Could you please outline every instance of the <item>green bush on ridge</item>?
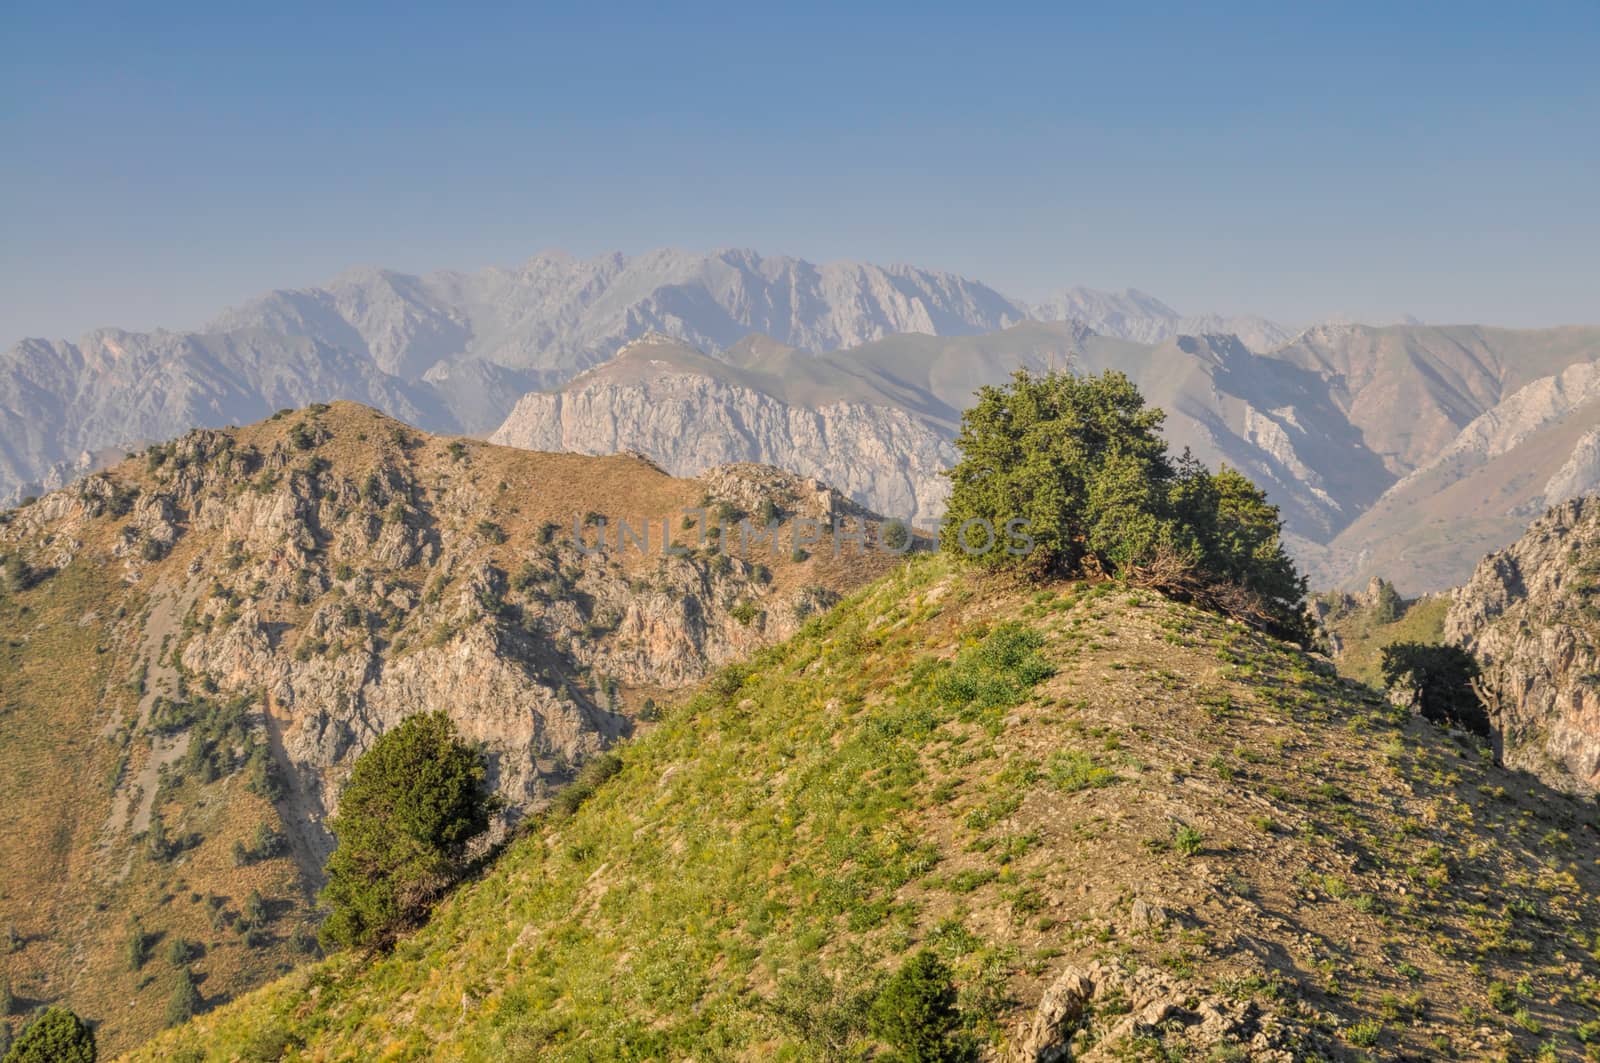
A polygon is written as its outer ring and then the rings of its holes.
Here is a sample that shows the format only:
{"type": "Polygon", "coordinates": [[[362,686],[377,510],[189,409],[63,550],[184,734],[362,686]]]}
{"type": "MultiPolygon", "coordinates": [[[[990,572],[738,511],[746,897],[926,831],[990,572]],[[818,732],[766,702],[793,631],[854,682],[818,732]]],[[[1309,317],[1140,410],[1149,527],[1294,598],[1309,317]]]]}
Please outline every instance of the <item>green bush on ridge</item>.
{"type": "Polygon", "coordinates": [[[1109,575],[1217,609],[1280,636],[1304,642],[1311,636],[1303,605],[1306,585],[1283,548],[1279,512],[1248,478],[1227,467],[1213,474],[1187,452],[1174,460],[1159,432],[1165,413],[1149,406],[1127,376],[1114,371],[1083,377],[1053,371],[1037,377],[1022,369],[1007,386],[985,386],[964,416],[956,444],[963,458],[949,473],[952,487],[942,547],[984,565],[1040,576],[1109,575]],[[963,527],[988,528],[963,540],[963,527]],[[978,553],[990,533],[995,547],[978,553]],[[1006,532],[1018,528],[1032,544],[1006,532]]]}

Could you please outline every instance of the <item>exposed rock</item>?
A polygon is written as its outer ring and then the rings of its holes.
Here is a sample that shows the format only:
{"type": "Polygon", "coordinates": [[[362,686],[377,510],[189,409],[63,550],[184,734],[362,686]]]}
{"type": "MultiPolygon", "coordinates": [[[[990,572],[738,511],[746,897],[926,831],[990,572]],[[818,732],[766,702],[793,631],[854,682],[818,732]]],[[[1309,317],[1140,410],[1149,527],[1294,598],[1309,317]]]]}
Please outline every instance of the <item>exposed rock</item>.
{"type": "Polygon", "coordinates": [[[558,391],[526,394],[491,438],[496,443],[537,450],[603,454],[630,451],[648,455],[675,476],[696,476],[721,463],[754,462],[779,465],[834,484],[850,498],[879,512],[911,521],[930,524],[942,513],[950,484],[941,472],[956,462],[956,453],[946,437],[904,409],[856,402],[829,402],[813,408],[792,405],[763,392],[651,357],[652,352],[668,353],[669,343],[648,339],[626,348],[619,357],[633,366],[614,365],[588,374],[558,391]]]}
{"type": "Polygon", "coordinates": [[[1085,1016],[1096,991],[1095,985],[1086,972],[1068,967],[1045,991],[1015,1055],[1019,1063],[1057,1063],[1071,1058],[1070,1038],[1085,1016]]]}
{"type": "Polygon", "coordinates": [[[1171,1043],[1175,1050],[1204,1058],[1214,1052],[1247,1050],[1250,1059],[1289,1062],[1295,1058],[1286,1025],[1251,1002],[1241,1003],[1222,997],[1206,997],[1191,1005],[1193,991],[1162,972],[1144,967],[1126,970],[1098,960],[1084,968],[1068,967],[1047,988],[1027,1025],[1019,1031],[1011,1057],[1017,1063],[1056,1063],[1070,1059],[1107,1060],[1123,1058],[1132,1040],[1141,1039],[1171,1043]],[[1096,1014],[1097,1001],[1117,1003],[1103,1019],[1096,1014]]]}
{"type": "Polygon", "coordinates": [[[236,433],[199,429],[132,462],[8,515],[0,547],[59,568],[102,539],[124,582],[151,585],[163,608],[182,601],[173,651],[186,687],[260,699],[260,723],[291,784],[293,809],[313,851],[327,852],[321,825],[355,756],[408,715],[443,707],[467,737],[482,744],[511,820],[542,804],[587,758],[630,730],[641,698],[696,682],[710,671],[790,633],[845,591],[895,562],[881,551],[794,561],[784,533],[764,552],[716,549],[709,531],[719,502],[753,514],[769,501],[789,528],[802,516],[824,527],[844,517],[868,527],[876,518],[822,483],[754,464],[712,469],[701,482],[677,481],[637,458],[593,459],[432,442],[364,408],[340,404],[236,433]],[[648,551],[620,539],[619,515],[653,527],[648,551]],[[578,518],[587,510],[611,514],[610,528],[583,529],[578,518]],[[686,544],[669,554],[661,532],[667,527],[686,544]],[[569,499],[565,512],[540,501],[542,492],[569,499]],[[692,532],[677,523],[698,508],[703,513],[692,532]],[[560,519],[530,520],[523,507],[560,519]]]}
{"type": "Polygon", "coordinates": [[[1445,625],[1446,639],[1475,653],[1483,668],[1482,688],[1496,732],[1501,755],[1507,765],[1532,771],[1552,785],[1591,792],[1600,790],[1600,498],[1585,498],[1561,503],[1532,524],[1519,542],[1482,560],[1470,581],[1456,592],[1445,625]]]}
{"type": "Polygon", "coordinates": [[[1142,898],[1136,898],[1130,906],[1129,923],[1133,929],[1146,930],[1163,926],[1169,921],[1168,913],[1161,906],[1149,903],[1142,898]]]}

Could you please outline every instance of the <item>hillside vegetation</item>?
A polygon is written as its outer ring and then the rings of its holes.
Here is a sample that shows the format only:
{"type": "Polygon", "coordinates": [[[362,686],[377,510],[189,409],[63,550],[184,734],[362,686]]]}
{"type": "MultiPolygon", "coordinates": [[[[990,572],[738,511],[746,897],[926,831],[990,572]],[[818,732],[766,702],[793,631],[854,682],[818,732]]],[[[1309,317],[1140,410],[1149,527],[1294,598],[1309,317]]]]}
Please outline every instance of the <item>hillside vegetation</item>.
{"type": "Polygon", "coordinates": [[[739,518],[870,522],[869,516],[818,484],[758,466],[719,469],[696,481],[674,479],[641,458],[540,454],[423,435],[366,407],[341,403],[286,412],[244,429],[192,432],[0,518],[0,794],[8,826],[0,835],[0,980],[9,990],[12,1032],[40,1005],[65,1004],[95,1024],[102,1050],[126,1049],[196,1007],[212,1007],[316,954],[313,896],[332,842],[324,825],[352,761],[380,735],[418,711],[444,710],[488,760],[491,783],[507,803],[501,833],[676,690],[776,639],[897,561],[892,554],[833,551],[826,541],[733,557],[712,530],[739,518]],[[651,528],[651,550],[617,547],[618,519],[651,528]],[[663,521],[684,553],[662,555],[663,521]],[[606,523],[607,550],[592,550],[606,523]]]}
{"type": "Polygon", "coordinates": [[[1367,591],[1354,595],[1335,592],[1317,596],[1312,605],[1321,633],[1341,673],[1376,687],[1382,687],[1381,662],[1383,648],[1397,643],[1440,644],[1444,639],[1444,622],[1451,603],[1449,595],[1434,595],[1416,599],[1403,599],[1387,581],[1374,578],[1367,591]]]}
{"type": "Polygon", "coordinates": [[[722,673],[619,750],[612,775],[583,779],[571,800],[530,820],[491,868],[438,909],[431,923],[386,955],[338,954],[160,1036],[133,1059],[360,1059],[849,1058],[893,1034],[882,1001],[920,1003],[940,1013],[939,972],[952,976],[956,1018],[939,1051],[1029,1052],[1071,1042],[1075,1058],[1549,1058],[1600,1057],[1600,870],[1593,809],[1494,766],[1485,747],[1396,710],[1365,688],[1318,672],[1300,651],[1200,610],[1107,582],[1025,586],[923,555],[807,625],[794,638],[722,673]]]}

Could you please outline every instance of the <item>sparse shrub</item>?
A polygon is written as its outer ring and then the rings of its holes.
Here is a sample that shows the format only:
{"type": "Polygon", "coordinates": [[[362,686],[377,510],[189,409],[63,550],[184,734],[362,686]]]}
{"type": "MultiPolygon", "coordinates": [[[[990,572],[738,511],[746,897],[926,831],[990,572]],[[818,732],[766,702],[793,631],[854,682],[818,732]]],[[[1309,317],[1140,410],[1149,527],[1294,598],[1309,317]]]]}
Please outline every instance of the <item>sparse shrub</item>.
{"type": "Polygon", "coordinates": [[[933,688],[935,696],[944,703],[973,714],[1014,704],[1031,687],[1054,673],[1054,667],[1037,652],[1044,642],[1039,632],[1020,624],[1009,622],[994,627],[978,644],[962,649],[948,670],[937,679],[933,688]]]}
{"type": "Polygon", "coordinates": [[[245,927],[256,928],[265,926],[269,918],[268,909],[264,898],[258,890],[252,889],[243,902],[241,909],[241,922],[245,927]]]}
{"type": "Polygon", "coordinates": [[[165,1018],[166,1025],[170,1027],[186,1022],[202,1009],[203,1003],[191,971],[186,965],[179,968],[173,991],[168,1002],[165,1018]]]}
{"type": "Polygon", "coordinates": [[[1192,856],[1197,855],[1203,850],[1204,836],[1197,828],[1181,823],[1174,832],[1172,846],[1175,851],[1185,856],[1192,856]]]}
{"type": "Polygon", "coordinates": [[[155,940],[154,935],[146,933],[141,924],[134,920],[131,926],[125,948],[125,954],[129,971],[138,972],[148,960],[151,946],[155,940]]]}
{"type": "Polygon", "coordinates": [[[241,1049],[240,1056],[242,1063],[276,1063],[291,1049],[300,1045],[300,1039],[279,1021],[274,1021],[254,1031],[241,1049]]]}
{"type": "Polygon", "coordinates": [[[295,952],[305,955],[314,954],[318,948],[316,936],[304,927],[299,927],[294,930],[289,939],[290,946],[295,952]]]}
{"type": "Polygon", "coordinates": [[[34,567],[18,554],[6,555],[0,565],[0,572],[3,572],[5,585],[13,592],[20,592],[30,590],[53,575],[53,569],[34,567]]]}
{"type": "Polygon", "coordinates": [[[491,544],[497,545],[505,543],[508,538],[507,534],[499,524],[486,520],[477,522],[476,529],[477,534],[491,544]]]}
{"type": "Polygon", "coordinates": [[[258,745],[252,750],[247,759],[246,766],[247,786],[250,791],[270,801],[277,801],[282,797],[283,788],[276,765],[266,747],[258,745]]]}
{"type": "Polygon", "coordinates": [[[556,796],[552,806],[558,813],[571,816],[604,782],[621,771],[622,759],[615,752],[607,751],[591,758],[580,770],[576,778],[556,796]]]}
{"type": "Polygon", "coordinates": [[[93,1031],[74,1013],[65,1007],[51,1006],[45,1010],[22,1032],[5,1057],[5,1063],[94,1063],[97,1058],[97,1048],[93,1031]]]}
{"type": "Polygon", "coordinates": [[[263,822],[257,827],[250,851],[255,860],[266,860],[282,855],[288,848],[288,838],[268,823],[263,822]]]}
{"type": "Polygon", "coordinates": [[[874,1033],[894,1048],[905,1063],[943,1063],[970,1058],[970,1049],[958,1038],[961,1019],[956,1005],[957,993],[949,969],[932,951],[922,950],[906,961],[879,992],[871,1007],[871,1026],[874,1033]]]}
{"type": "Polygon", "coordinates": [[[167,951],[168,963],[174,967],[186,967],[197,955],[199,951],[199,945],[181,936],[176,936],[169,941],[167,951]]]}
{"type": "Polygon", "coordinates": [[[332,910],[321,931],[324,942],[332,946],[384,945],[403,928],[415,922],[460,875],[466,844],[486,830],[495,803],[486,791],[483,757],[462,742],[452,722],[442,711],[411,716],[381,738],[358,759],[329,826],[338,844],[327,865],[327,883],[321,898],[332,910]]]}
{"type": "Polygon", "coordinates": [[[299,421],[288,430],[288,438],[295,448],[301,450],[310,450],[317,446],[318,440],[318,433],[308,421],[299,421]]]}
{"type": "Polygon", "coordinates": [[[832,978],[813,960],[807,959],[783,976],[766,1010],[777,1026],[797,1041],[811,1047],[823,1059],[853,1059],[848,1049],[868,1027],[871,998],[857,987],[853,980],[832,978]]]}
{"type": "Polygon", "coordinates": [[[1046,775],[1057,789],[1067,793],[1110,785],[1117,781],[1117,776],[1113,771],[1096,763],[1092,756],[1081,751],[1063,750],[1052,754],[1045,766],[1046,775]]]}

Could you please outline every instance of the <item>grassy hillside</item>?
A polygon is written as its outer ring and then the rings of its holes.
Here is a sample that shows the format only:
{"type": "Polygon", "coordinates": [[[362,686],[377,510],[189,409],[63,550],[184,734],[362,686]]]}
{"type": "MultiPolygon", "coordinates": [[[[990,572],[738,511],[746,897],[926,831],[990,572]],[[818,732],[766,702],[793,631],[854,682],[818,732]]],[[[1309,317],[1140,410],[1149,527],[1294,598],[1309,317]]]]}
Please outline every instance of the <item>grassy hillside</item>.
{"type": "Polygon", "coordinates": [[[1402,613],[1392,621],[1382,622],[1371,607],[1352,608],[1323,622],[1325,631],[1337,645],[1335,660],[1340,673],[1372,686],[1382,687],[1380,667],[1384,648],[1398,642],[1416,642],[1434,645],[1442,643],[1445,616],[1451,606],[1448,595],[1435,595],[1404,603],[1402,613]]]}
{"type": "Polygon", "coordinates": [[[1484,748],[1396,712],[1365,688],[1315,672],[1301,653],[1189,608],[1106,584],[1024,588],[953,571],[944,558],[919,558],[742,667],[732,667],[623,748],[615,775],[584,782],[582,804],[534,819],[493,866],[387,957],[335,956],[158,1037],[136,1059],[837,1059],[871,1046],[866,1003],[907,956],[928,947],[953,967],[966,1035],[996,1051],[1018,1045],[1045,990],[1077,975],[1093,986],[1073,1041],[1076,1056],[1107,1058],[1575,1057],[1600,1052],[1600,876],[1593,810],[1494,767],[1484,748]]]}

